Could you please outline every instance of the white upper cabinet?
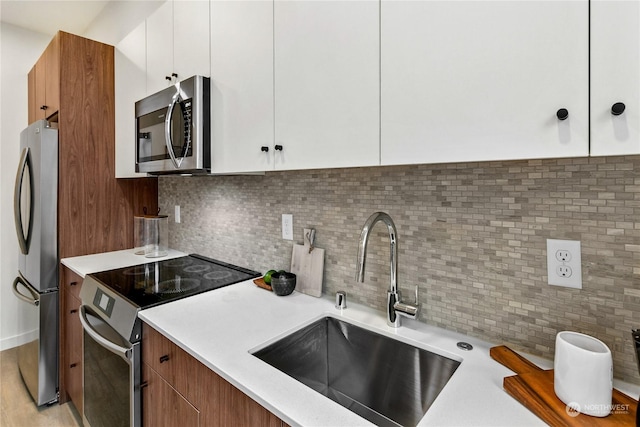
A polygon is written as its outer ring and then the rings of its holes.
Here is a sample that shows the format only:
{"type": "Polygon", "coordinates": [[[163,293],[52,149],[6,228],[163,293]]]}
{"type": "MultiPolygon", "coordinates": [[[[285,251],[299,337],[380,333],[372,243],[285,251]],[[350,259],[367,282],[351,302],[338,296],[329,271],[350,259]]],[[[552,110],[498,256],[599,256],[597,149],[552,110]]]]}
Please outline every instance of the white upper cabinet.
{"type": "Polygon", "coordinates": [[[381,0],[381,165],[581,156],[588,156],[588,1],[403,1],[381,0]],[[568,113],[566,120],[558,120],[557,113],[564,108],[568,113]]]}
{"type": "Polygon", "coordinates": [[[173,56],[174,54],[173,71],[179,76],[177,80],[183,80],[198,74],[210,78],[211,49],[210,44],[210,2],[206,0],[173,0],[174,8],[173,12],[174,17],[173,24],[174,45],[173,56]]]}
{"type": "Polygon", "coordinates": [[[273,79],[273,1],[214,0],[211,4],[211,86],[212,172],[217,173],[264,171],[273,169],[274,108],[273,79]]]}
{"type": "Polygon", "coordinates": [[[142,22],[115,47],[115,154],[116,158],[115,165],[115,172],[116,178],[143,177],[147,174],[135,172],[135,147],[136,141],[134,103],[146,96],[146,72],[145,49],[146,40],[145,27],[145,22],[142,22]]]}
{"type": "Polygon", "coordinates": [[[151,15],[146,19],[147,59],[147,93],[151,94],[163,89],[172,84],[197,74],[206,76],[210,76],[210,65],[209,0],[168,0],[163,4],[151,15]]]}
{"type": "Polygon", "coordinates": [[[640,154],[640,1],[636,0],[619,1],[603,0],[591,0],[591,155],[596,156],[607,155],[640,154]]]}
{"type": "Polygon", "coordinates": [[[170,85],[173,82],[165,77],[171,78],[173,71],[173,0],[168,0],[146,19],[146,49],[147,93],[151,94],[161,90],[170,85]]]}
{"type": "Polygon", "coordinates": [[[268,153],[274,152],[275,169],[301,169],[379,165],[379,2],[371,0],[355,1],[275,1],[274,3],[275,95],[275,144],[268,153]]]}

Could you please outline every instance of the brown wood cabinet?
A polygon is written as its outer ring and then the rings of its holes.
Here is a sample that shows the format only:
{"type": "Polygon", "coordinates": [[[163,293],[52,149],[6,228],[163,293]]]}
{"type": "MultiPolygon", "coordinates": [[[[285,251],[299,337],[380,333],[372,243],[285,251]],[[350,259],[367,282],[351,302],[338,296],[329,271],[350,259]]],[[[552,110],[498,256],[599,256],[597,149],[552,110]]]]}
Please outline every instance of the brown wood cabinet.
{"type": "Polygon", "coordinates": [[[79,296],[80,289],[82,285],[82,278],[66,267],[63,266],[61,270],[63,292],[60,292],[65,295],[64,301],[61,305],[61,322],[64,326],[65,336],[65,341],[61,356],[64,369],[62,372],[67,393],[82,417],[83,407],[83,391],[82,386],[83,376],[83,353],[82,348],[83,330],[79,318],[79,308],[81,304],[79,296]]]}
{"type": "MultiPolygon", "coordinates": [[[[112,46],[60,31],[53,39],[28,75],[29,123],[44,118],[57,123],[59,139],[58,226],[59,257],[63,258],[133,248],[133,215],[143,214],[145,206],[149,212],[157,212],[158,200],[157,178],[144,178],[121,180],[115,179],[115,111],[114,50],[112,46]]],[[[73,401],[78,410],[82,412],[82,378],[81,351],[82,333],[77,322],[78,290],[82,280],[73,286],[66,282],[71,275],[60,269],[60,349],[59,366],[60,402],[73,401]]]]}
{"type": "Polygon", "coordinates": [[[234,426],[279,427],[287,426],[284,422],[194,358],[147,324],[143,324],[142,358],[143,362],[143,382],[145,386],[142,393],[143,425],[147,427],[184,425],[195,426],[234,426]],[[170,420],[181,420],[180,424],[170,420]]]}
{"type": "Polygon", "coordinates": [[[31,70],[28,75],[28,90],[29,94],[28,103],[28,118],[29,124],[40,119],[48,119],[58,113],[60,106],[60,40],[62,37],[59,32],[52,40],[39,59],[31,70]]]}

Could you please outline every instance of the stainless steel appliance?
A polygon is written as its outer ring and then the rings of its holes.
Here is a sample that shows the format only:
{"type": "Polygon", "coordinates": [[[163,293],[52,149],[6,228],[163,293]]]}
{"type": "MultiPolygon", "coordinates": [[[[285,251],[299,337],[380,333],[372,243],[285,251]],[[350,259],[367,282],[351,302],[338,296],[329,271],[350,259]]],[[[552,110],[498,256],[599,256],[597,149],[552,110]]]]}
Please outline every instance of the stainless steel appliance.
{"type": "Polygon", "coordinates": [[[18,364],[21,375],[31,395],[38,406],[58,401],[58,255],[57,232],[58,156],[58,132],[53,123],[41,120],[34,123],[20,133],[21,155],[14,189],[14,218],[20,248],[18,274],[13,283],[13,291],[21,305],[18,323],[21,331],[28,331],[26,342],[18,347],[18,364]]]}
{"type": "Polygon", "coordinates": [[[80,317],[84,332],[84,424],[96,427],[141,426],[141,378],[140,374],[141,334],[141,320],[137,317],[138,311],[151,307],[260,276],[257,272],[196,255],[182,257],[86,275],[80,294],[82,302],[80,309],[80,317]]]}
{"type": "Polygon", "coordinates": [[[210,79],[202,76],[194,76],[135,103],[136,127],[136,171],[154,174],[185,173],[206,173],[211,171],[210,117],[210,79]]]}

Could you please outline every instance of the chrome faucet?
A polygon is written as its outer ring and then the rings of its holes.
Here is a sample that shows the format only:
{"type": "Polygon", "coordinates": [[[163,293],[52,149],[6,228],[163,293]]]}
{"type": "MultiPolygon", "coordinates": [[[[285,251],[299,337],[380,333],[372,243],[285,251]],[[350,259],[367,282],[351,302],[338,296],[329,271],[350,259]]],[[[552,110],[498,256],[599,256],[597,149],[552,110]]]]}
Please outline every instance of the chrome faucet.
{"type": "Polygon", "coordinates": [[[389,215],[383,212],[376,212],[369,217],[365,223],[362,230],[359,242],[356,269],[356,279],[359,283],[364,281],[365,265],[367,246],[370,232],[373,227],[378,221],[382,221],[387,227],[389,233],[390,245],[390,286],[387,292],[387,324],[392,327],[399,327],[402,323],[399,315],[414,319],[417,317],[419,309],[418,300],[418,289],[416,285],[415,304],[409,304],[401,302],[401,297],[397,287],[397,231],[394,223],[389,215]]]}

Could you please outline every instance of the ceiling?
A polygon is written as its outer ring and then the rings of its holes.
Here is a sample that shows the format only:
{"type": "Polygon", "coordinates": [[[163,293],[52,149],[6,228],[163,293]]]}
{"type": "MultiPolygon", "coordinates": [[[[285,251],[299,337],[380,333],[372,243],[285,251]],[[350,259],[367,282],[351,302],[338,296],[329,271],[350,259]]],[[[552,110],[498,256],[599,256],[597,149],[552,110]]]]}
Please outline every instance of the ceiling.
{"type": "Polygon", "coordinates": [[[83,34],[89,26],[110,1],[92,0],[87,1],[79,0],[60,1],[54,0],[0,0],[0,21],[42,33],[53,35],[59,30],[61,30],[75,34],[83,34]]]}

